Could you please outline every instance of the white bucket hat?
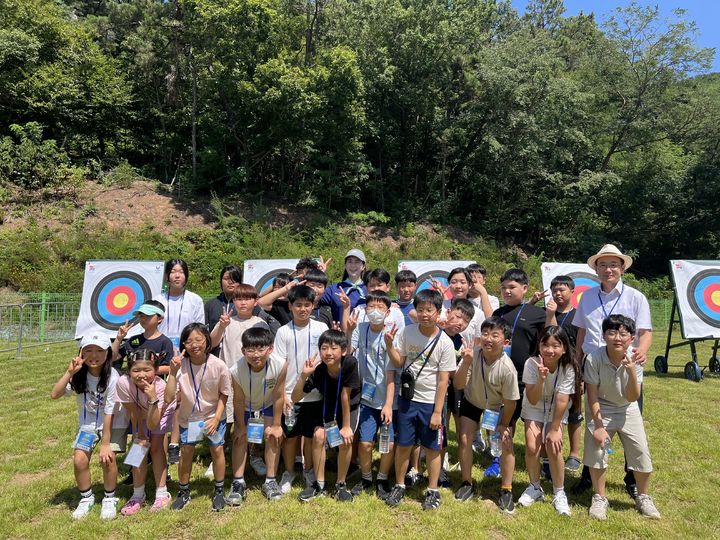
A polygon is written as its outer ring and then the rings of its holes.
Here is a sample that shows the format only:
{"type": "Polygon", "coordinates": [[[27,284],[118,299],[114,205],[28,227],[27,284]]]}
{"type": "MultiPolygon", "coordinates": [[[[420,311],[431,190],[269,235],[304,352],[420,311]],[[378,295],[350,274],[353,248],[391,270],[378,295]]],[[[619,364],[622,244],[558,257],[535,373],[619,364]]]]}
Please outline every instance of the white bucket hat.
{"type": "Polygon", "coordinates": [[[633,260],[630,256],[623,254],[614,244],[606,244],[601,248],[599,252],[589,258],[587,261],[588,266],[596,269],[596,262],[599,258],[608,256],[620,258],[624,263],[624,269],[626,270],[633,264],[633,260]]]}

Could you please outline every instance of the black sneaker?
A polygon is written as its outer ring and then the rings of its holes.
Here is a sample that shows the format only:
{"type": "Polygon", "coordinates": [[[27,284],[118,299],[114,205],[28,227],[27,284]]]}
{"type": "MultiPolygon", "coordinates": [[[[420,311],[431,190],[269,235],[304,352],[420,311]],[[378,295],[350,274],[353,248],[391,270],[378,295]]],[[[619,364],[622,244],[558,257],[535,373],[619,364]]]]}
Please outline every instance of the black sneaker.
{"type": "Polygon", "coordinates": [[[181,489],[175,499],[171,505],[171,510],[181,510],[191,501],[189,489],[185,490],[181,489]]]}
{"type": "Polygon", "coordinates": [[[406,473],[404,480],[405,480],[405,486],[409,488],[416,484],[420,482],[420,474],[416,469],[412,468],[406,473]]]}
{"type": "Polygon", "coordinates": [[[464,481],[455,493],[455,499],[459,501],[467,501],[473,498],[473,488],[471,482],[464,481]]]}
{"type": "Polygon", "coordinates": [[[338,501],[343,502],[351,502],[354,498],[352,492],[348,491],[347,487],[345,483],[337,483],[335,489],[333,497],[338,501]]]}
{"type": "Polygon", "coordinates": [[[439,508],[441,501],[439,492],[435,490],[427,490],[425,498],[422,504],[422,510],[435,510],[439,508]]]}
{"type": "Polygon", "coordinates": [[[212,512],[219,512],[225,508],[225,501],[224,490],[221,488],[216,488],[212,498],[212,512]]]}
{"type": "Polygon", "coordinates": [[[498,502],[501,511],[505,513],[512,514],[514,513],[514,503],[513,499],[512,492],[507,490],[501,490],[500,495],[498,502]]]}
{"type": "Polygon", "coordinates": [[[283,494],[281,490],[279,485],[276,480],[272,479],[273,480],[266,481],[262,486],[261,490],[262,492],[268,500],[277,500],[281,498],[283,494]]]}
{"type": "Polygon", "coordinates": [[[234,480],[231,485],[231,489],[226,499],[227,504],[234,506],[238,506],[246,499],[247,493],[247,488],[245,483],[240,481],[234,480]]]}
{"type": "Polygon", "coordinates": [[[324,487],[322,489],[319,484],[316,480],[312,485],[304,489],[299,495],[299,499],[304,502],[308,502],[318,497],[325,496],[327,493],[324,487]]]}
{"type": "Polygon", "coordinates": [[[452,482],[449,478],[445,469],[443,467],[440,472],[438,483],[439,487],[446,488],[452,488],[453,486],[452,482]]]}
{"type": "Polygon", "coordinates": [[[385,500],[386,504],[392,507],[397,507],[400,503],[404,497],[406,489],[404,486],[395,485],[392,489],[390,493],[385,500]]]}
{"type": "Polygon", "coordinates": [[[352,496],[358,496],[364,492],[372,492],[373,488],[373,481],[362,478],[361,481],[354,485],[351,490],[352,496]]]}
{"type": "Polygon", "coordinates": [[[378,480],[376,487],[376,494],[381,500],[385,501],[389,495],[391,491],[389,484],[389,482],[386,478],[385,480],[378,480]]]}
{"type": "Polygon", "coordinates": [[[637,486],[635,483],[626,483],[625,487],[628,494],[633,500],[637,500],[639,494],[637,486]]]}
{"type": "Polygon", "coordinates": [[[127,475],[125,478],[122,482],[123,485],[133,485],[134,483],[133,476],[133,472],[131,468],[127,475]]]}
{"type": "Polygon", "coordinates": [[[178,464],[180,459],[180,448],[179,444],[169,444],[168,449],[168,464],[178,464]]]}

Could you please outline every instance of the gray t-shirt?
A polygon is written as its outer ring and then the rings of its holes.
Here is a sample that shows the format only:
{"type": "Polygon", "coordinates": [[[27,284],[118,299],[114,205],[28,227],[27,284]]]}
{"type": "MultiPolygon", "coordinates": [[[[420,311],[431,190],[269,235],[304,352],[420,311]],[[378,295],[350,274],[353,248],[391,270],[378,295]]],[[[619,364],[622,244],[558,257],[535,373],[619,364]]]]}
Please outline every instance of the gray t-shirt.
{"type": "MultiPolygon", "coordinates": [[[[527,398],[527,390],[523,393],[522,411],[521,415],[523,419],[541,422],[552,421],[558,398],[552,397],[558,393],[572,395],[575,391],[575,373],[573,367],[569,364],[565,366],[558,366],[554,373],[549,373],[545,381],[541,399],[533,406],[527,398]]],[[[523,380],[526,385],[537,384],[540,380],[538,367],[534,360],[540,361],[540,357],[532,357],[527,360],[524,367],[523,380]]],[[[567,417],[567,409],[562,417],[567,417]]]]}
{"type": "Polygon", "coordinates": [[[415,378],[415,390],[413,400],[420,403],[434,403],[437,387],[437,373],[442,372],[451,372],[456,370],[455,352],[452,341],[444,332],[440,331],[438,341],[424,368],[422,367],[433,342],[437,336],[427,337],[420,332],[419,325],[415,324],[406,327],[399,335],[397,348],[401,357],[406,357],[404,368],[409,366],[409,370],[415,378]]]}
{"type": "MultiPolygon", "coordinates": [[[[623,395],[629,380],[626,368],[622,366],[616,368],[610,361],[607,354],[607,347],[598,348],[586,357],[584,369],[584,379],[587,384],[598,385],[598,399],[601,410],[601,414],[606,415],[617,413],[624,413],[630,409],[638,409],[637,401],[628,402],[623,395]]],[[[643,367],[637,363],[635,367],[638,385],[643,382],[643,367]]],[[[591,418],[590,410],[586,400],[586,417],[591,418]]],[[[627,354],[633,354],[630,349],[627,354]]]]}

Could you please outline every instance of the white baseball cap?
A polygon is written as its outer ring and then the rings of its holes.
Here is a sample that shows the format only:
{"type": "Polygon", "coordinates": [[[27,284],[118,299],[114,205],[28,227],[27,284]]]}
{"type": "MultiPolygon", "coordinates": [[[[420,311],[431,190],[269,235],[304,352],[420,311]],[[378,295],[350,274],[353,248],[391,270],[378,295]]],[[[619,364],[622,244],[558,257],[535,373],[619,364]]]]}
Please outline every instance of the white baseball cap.
{"type": "Polygon", "coordinates": [[[111,346],[111,342],[108,336],[101,334],[92,334],[83,336],[80,345],[81,349],[89,345],[95,345],[99,347],[104,350],[108,350],[111,346]]]}
{"type": "Polygon", "coordinates": [[[356,249],[350,249],[346,255],[345,259],[352,256],[357,258],[363,262],[364,263],[366,263],[366,259],[364,254],[362,250],[356,249]]]}

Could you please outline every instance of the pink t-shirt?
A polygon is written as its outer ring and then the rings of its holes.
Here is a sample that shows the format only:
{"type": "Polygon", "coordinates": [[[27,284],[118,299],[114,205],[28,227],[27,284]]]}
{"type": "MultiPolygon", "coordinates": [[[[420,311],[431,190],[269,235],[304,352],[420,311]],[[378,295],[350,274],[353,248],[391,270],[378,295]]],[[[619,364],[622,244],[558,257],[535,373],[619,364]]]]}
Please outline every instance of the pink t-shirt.
{"type": "MultiPolygon", "coordinates": [[[[199,365],[191,365],[190,359],[183,359],[177,378],[181,400],[178,410],[180,426],[185,428],[191,416],[204,420],[212,417],[215,413],[221,393],[227,397],[231,394],[232,386],[230,373],[226,364],[215,355],[208,355],[207,363],[199,365]],[[200,389],[197,397],[195,388],[200,389]],[[195,383],[193,387],[193,375],[195,383]]],[[[224,411],[221,419],[226,419],[224,411]]]]}
{"type": "MultiPolygon", "coordinates": [[[[139,410],[143,418],[147,419],[148,399],[147,395],[138,388],[128,375],[123,375],[118,381],[116,388],[116,400],[124,404],[129,403],[134,404],[139,410]]],[[[155,389],[159,402],[158,406],[163,407],[160,429],[152,431],[160,433],[166,432],[166,425],[172,425],[172,418],[175,411],[175,402],[169,404],[165,406],[163,397],[166,386],[165,381],[161,378],[156,376],[154,381],[155,389]]]]}

